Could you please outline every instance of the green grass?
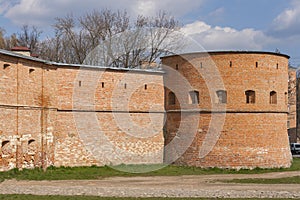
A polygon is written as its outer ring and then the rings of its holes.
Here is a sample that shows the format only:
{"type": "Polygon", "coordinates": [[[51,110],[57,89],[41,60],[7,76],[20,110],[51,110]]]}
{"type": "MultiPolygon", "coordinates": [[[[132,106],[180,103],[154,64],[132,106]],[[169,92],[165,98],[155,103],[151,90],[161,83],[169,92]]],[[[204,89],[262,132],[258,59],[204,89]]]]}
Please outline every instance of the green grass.
{"type": "Polygon", "coordinates": [[[247,183],[264,184],[300,184],[300,176],[295,176],[293,177],[278,178],[268,179],[262,179],[258,178],[254,179],[236,179],[225,181],[228,183],[247,183]]]}
{"type": "Polygon", "coordinates": [[[15,169],[5,172],[0,172],[0,182],[6,179],[29,180],[80,180],[99,179],[107,177],[118,176],[169,176],[192,175],[198,175],[221,174],[248,174],[265,173],[272,172],[295,171],[300,171],[300,159],[294,159],[292,167],[287,169],[267,169],[239,170],[219,169],[217,168],[205,169],[194,167],[173,166],[173,165],[168,166],[156,165],[123,165],[117,166],[118,169],[122,169],[124,171],[117,170],[112,168],[108,166],[99,167],[95,166],[87,167],[50,167],[45,171],[39,168],[33,169],[25,169],[21,171],[17,169],[15,169]],[[135,173],[123,172],[128,171],[142,172],[143,173],[135,173]],[[161,169],[148,172],[143,172],[144,171],[148,171],[152,169],[156,169],[159,168],[161,169]]]}
{"type": "MultiPolygon", "coordinates": [[[[191,200],[189,199],[196,200],[206,200],[221,199],[219,198],[123,198],[115,197],[117,198],[111,197],[101,197],[81,196],[43,196],[25,195],[0,195],[0,200],[2,199],[9,200],[135,200],[139,199],[148,200],[191,200]]],[[[269,200],[266,198],[250,198],[252,199],[247,199],[250,200],[269,200]]],[[[228,200],[248,200],[243,198],[244,199],[225,199],[228,200]]],[[[274,200],[285,200],[283,199],[271,199],[274,200]]]]}

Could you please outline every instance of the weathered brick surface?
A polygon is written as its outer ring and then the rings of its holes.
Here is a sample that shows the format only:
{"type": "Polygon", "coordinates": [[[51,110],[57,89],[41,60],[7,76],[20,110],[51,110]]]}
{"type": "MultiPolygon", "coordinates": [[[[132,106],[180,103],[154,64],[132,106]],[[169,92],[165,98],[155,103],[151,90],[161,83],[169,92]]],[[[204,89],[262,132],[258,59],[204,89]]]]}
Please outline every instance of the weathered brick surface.
{"type": "Polygon", "coordinates": [[[297,142],[299,139],[299,137],[297,137],[296,124],[297,119],[296,104],[296,82],[296,71],[298,71],[294,68],[289,68],[288,72],[289,78],[288,82],[289,90],[288,108],[289,112],[288,117],[288,130],[289,138],[290,142],[297,142]]]}
{"type": "Polygon", "coordinates": [[[1,147],[0,170],[6,170],[16,167],[21,168],[46,167],[51,165],[64,166],[101,165],[108,164],[163,163],[163,147],[164,143],[163,132],[164,106],[163,73],[159,72],[148,72],[140,70],[119,70],[100,68],[82,68],[70,65],[50,64],[40,61],[22,58],[1,53],[0,66],[0,108],[1,112],[0,137],[1,147]]]}
{"type": "Polygon", "coordinates": [[[281,55],[268,53],[230,52],[221,52],[208,54],[203,53],[195,54],[188,54],[181,56],[172,56],[163,58],[163,63],[167,72],[165,76],[165,85],[172,86],[165,90],[166,98],[167,121],[165,132],[166,143],[165,162],[173,162],[177,164],[192,165],[203,167],[246,168],[261,167],[289,167],[291,163],[291,157],[287,132],[287,120],[288,64],[288,57],[281,55]],[[219,103],[215,92],[219,90],[227,90],[227,104],[219,103]],[[193,104],[189,101],[189,93],[192,89],[199,92],[199,103],[193,104]],[[245,91],[255,90],[255,104],[247,104],[245,91]],[[168,105],[168,95],[170,91],[174,92],[178,100],[175,105],[168,105]],[[270,91],[275,91],[277,95],[277,104],[270,104],[270,91]],[[183,81],[179,77],[186,79],[190,86],[184,86],[183,81]],[[185,153],[182,149],[188,149],[185,153]]]}
{"type": "Polygon", "coordinates": [[[250,167],[286,167],[290,165],[291,158],[289,152],[286,132],[287,102],[287,57],[268,53],[213,54],[210,58],[204,54],[189,54],[184,57],[163,57],[163,63],[172,67],[177,74],[166,69],[166,74],[152,71],[96,68],[81,68],[75,65],[57,64],[0,53],[0,139],[1,145],[0,170],[7,170],[15,167],[24,168],[55,166],[78,166],[87,165],[159,163],[168,162],[206,167],[227,167],[231,168],[250,167]],[[256,104],[245,104],[245,90],[256,90],[256,104]],[[216,93],[218,89],[227,90],[227,104],[219,104],[216,93]],[[190,104],[191,99],[187,93],[196,89],[199,93],[199,104],[190,104]],[[176,105],[169,105],[168,93],[171,89],[177,96],[176,105]],[[277,91],[277,104],[269,104],[270,91],[277,91]],[[211,70],[211,65],[216,65],[216,71],[211,70]],[[219,72],[222,82],[217,78],[219,72]],[[168,112],[165,118],[165,108],[168,112]]]}

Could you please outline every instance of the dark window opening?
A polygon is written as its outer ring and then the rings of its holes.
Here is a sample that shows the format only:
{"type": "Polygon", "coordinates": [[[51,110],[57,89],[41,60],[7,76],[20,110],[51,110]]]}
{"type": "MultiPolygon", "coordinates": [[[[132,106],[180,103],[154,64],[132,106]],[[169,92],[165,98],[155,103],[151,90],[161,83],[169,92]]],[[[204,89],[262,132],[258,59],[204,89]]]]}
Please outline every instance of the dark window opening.
{"type": "Polygon", "coordinates": [[[28,141],[28,145],[30,145],[34,143],[35,141],[36,140],[32,139],[28,141]]]}
{"type": "Polygon", "coordinates": [[[256,62],[256,69],[258,66],[258,62],[256,62]]]}
{"type": "Polygon", "coordinates": [[[104,82],[101,83],[102,87],[103,89],[104,87],[104,82]]]}
{"type": "Polygon", "coordinates": [[[232,62],[231,60],[229,64],[230,66],[231,68],[232,66],[232,62]]]}
{"type": "Polygon", "coordinates": [[[147,90],[147,84],[145,84],[144,89],[147,90]]]}
{"type": "Polygon", "coordinates": [[[2,143],[2,147],[7,146],[5,145],[9,144],[9,141],[3,141],[2,143]]]}
{"type": "Polygon", "coordinates": [[[82,85],[82,82],[80,80],[79,82],[79,87],[83,86],[82,85]]]}
{"type": "Polygon", "coordinates": [[[1,151],[2,155],[9,155],[11,152],[10,142],[8,141],[2,141],[1,151]]]}
{"type": "Polygon", "coordinates": [[[173,92],[169,92],[168,97],[168,105],[175,105],[176,103],[176,97],[174,93],[173,92]]]}
{"type": "Polygon", "coordinates": [[[35,141],[36,140],[32,139],[28,141],[28,148],[27,153],[30,154],[35,154],[36,147],[35,142],[35,141]]]}
{"type": "Polygon", "coordinates": [[[29,73],[31,73],[35,71],[35,69],[29,69],[29,73]]]}
{"type": "Polygon", "coordinates": [[[249,104],[254,104],[255,102],[255,91],[249,90],[245,92],[246,98],[246,103],[249,104]]]}
{"type": "Polygon", "coordinates": [[[11,65],[9,64],[4,64],[3,67],[5,69],[11,65]]]}
{"type": "Polygon", "coordinates": [[[277,93],[275,91],[271,91],[270,94],[270,104],[277,104],[277,93]]]}
{"type": "Polygon", "coordinates": [[[223,90],[219,90],[216,92],[218,99],[218,103],[227,103],[227,91],[223,90]]]}
{"type": "Polygon", "coordinates": [[[190,91],[189,94],[190,100],[190,104],[199,104],[199,92],[197,91],[190,91]]]}
{"type": "Polygon", "coordinates": [[[179,68],[177,63],[176,66],[176,70],[180,69],[179,68]]]}
{"type": "Polygon", "coordinates": [[[279,68],[279,64],[277,62],[276,66],[277,70],[279,68]]]}
{"type": "Polygon", "coordinates": [[[127,88],[127,84],[125,82],[124,87],[125,90],[127,88]]]}

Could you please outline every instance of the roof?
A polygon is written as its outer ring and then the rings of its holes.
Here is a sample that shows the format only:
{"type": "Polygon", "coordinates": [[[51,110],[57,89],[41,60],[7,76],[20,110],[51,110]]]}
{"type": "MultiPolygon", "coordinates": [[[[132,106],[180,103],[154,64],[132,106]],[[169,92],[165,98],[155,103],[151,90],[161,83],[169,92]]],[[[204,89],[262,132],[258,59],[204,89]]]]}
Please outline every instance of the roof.
{"type": "Polygon", "coordinates": [[[107,69],[117,71],[128,71],[144,73],[155,73],[164,74],[164,72],[160,69],[149,69],[129,68],[119,68],[115,67],[99,66],[88,65],[74,64],[59,63],[45,60],[33,57],[15,53],[14,52],[1,49],[0,50],[0,54],[1,54],[14,57],[37,62],[42,63],[48,65],[52,65],[63,68],[64,67],[65,68],[69,67],[70,68],[78,68],[97,69],[103,69],[103,70],[107,69]]]}
{"type": "Polygon", "coordinates": [[[291,57],[287,55],[275,52],[259,51],[208,51],[206,52],[195,52],[179,54],[169,55],[161,57],[162,58],[166,58],[176,56],[184,56],[198,54],[207,55],[214,55],[231,54],[266,54],[279,56],[286,57],[288,59],[291,57]]]}
{"type": "Polygon", "coordinates": [[[28,47],[19,46],[11,48],[12,51],[30,51],[30,49],[28,47]]]}

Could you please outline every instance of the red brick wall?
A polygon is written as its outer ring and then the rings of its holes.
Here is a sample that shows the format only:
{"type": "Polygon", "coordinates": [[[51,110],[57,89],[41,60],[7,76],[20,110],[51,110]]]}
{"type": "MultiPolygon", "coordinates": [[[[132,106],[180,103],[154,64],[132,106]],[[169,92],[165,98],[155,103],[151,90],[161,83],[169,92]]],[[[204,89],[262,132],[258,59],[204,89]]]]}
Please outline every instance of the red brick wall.
{"type": "Polygon", "coordinates": [[[246,168],[261,167],[290,167],[291,161],[287,132],[287,102],[288,58],[280,55],[265,53],[238,53],[222,52],[224,53],[198,54],[188,54],[181,56],[172,56],[163,58],[163,63],[167,72],[164,82],[166,86],[170,86],[165,92],[167,102],[168,93],[172,90],[179,100],[175,105],[165,105],[168,113],[165,136],[167,144],[171,144],[175,137],[174,147],[167,146],[165,154],[165,161],[178,164],[193,165],[203,167],[246,168]],[[199,90],[199,104],[190,105],[188,95],[191,90],[199,90]],[[218,103],[216,91],[221,89],[227,91],[227,104],[218,103]],[[245,93],[248,89],[255,91],[255,104],[247,104],[245,93]],[[270,104],[270,91],[277,91],[277,104],[270,104]],[[184,148],[189,148],[186,152],[179,150],[180,154],[173,154],[177,147],[184,148]],[[191,85],[184,87],[183,78],[191,85]],[[192,123],[186,122],[185,118],[191,119],[192,123]],[[225,112],[223,116],[217,112],[225,112]],[[199,154],[206,155],[203,159],[199,154]]]}
{"type": "Polygon", "coordinates": [[[57,96],[58,108],[56,130],[57,141],[55,149],[55,165],[60,166],[89,165],[96,164],[100,165],[109,164],[119,164],[124,163],[128,164],[139,163],[161,163],[163,159],[163,125],[164,111],[163,78],[163,74],[115,70],[99,70],[72,68],[58,68],[57,81],[58,94],[57,96]]]}
{"type": "Polygon", "coordinates": [[[0,61],[0,105],[2,122],[0,126],[0,140],[1,144],[0,165],[0,170],[6,170],[16,167],[21,168],[46,167],[51,165],[63,166],[102,165],[106,164],[161,163],[163,159],[163,147],[164,143],[163,132],[164,104],[163,73],[128,70],[96,69],[89,68],[81,69],[75,66],[50,65],[46,63],[1,54],[0,61]]]}
{"type": "Polygon", "coordinates": [[[75,66],[48,64],[43,62],[20,58],[3,54],[0,55],[0,118],[2,122],[0,126],[1,153],[0,158],[0,170],[7,170],[15,167],[22,168],[57,166],[102,165],[106,164],[161,163],[164,155],[166,161],[174,162],[173,158],[180,157],[175,163],[208,167],[212,166],[221,167],[286,167],[290,165],[291,158],[289,152],[286,132],[287,94],[287,57],[271,54],[242,53],[238,54],[213,54],[211,59],[203,54],[190,54],[185,57],[165,57],[162,62],[175,69],[177,64],[181,74],[191,86],[186,88],[181,79],[167,70],[166,74],[134,70],[120,70],[87,68],[83,70],[75,66]],[[168,94],[170,88],[175,92],[178,99],[175,106],[166,104],[167,119],[163,138],[164,114],[164,102],[169,100],[163,96],[168,94]],[[199,91],[200,104],[190,105],[187,91],[192,89],[199,91]],[[245,104],[245,90],[256,90],[256,104],[245,104]],[[217,104],[216,89],[223,89],[227,91],[227,104],[217,104]],[[277,92],[277,104],[269,105],[269,93],[273,90],[277,92]],[[220,131],[213,124],[225,124],[220,131]],[[216,64],[218,71],[211,71],[212,64],[216,64]],[[209,153],[205,158],[198,157],[199,153],[204,154],[209,153]],[[179,107],[183,109],[182,117],[178,113],[179,107]],[[217,111],[222,113],[212,115],[210,111],[217,111]],[[218,81],[218,72],[224,84],[218,81]],[[224,111],[229,112],[222,121],[224,111]],[[176,144],[166,146],[164,151],[164,144],[176,144]],[[3,64],[10,64],[5,69],[3,64]],[[254,65],[258,61],[258,68],[254,65]],[[217,144],[211,147],[210,143],[217,144]]]}

